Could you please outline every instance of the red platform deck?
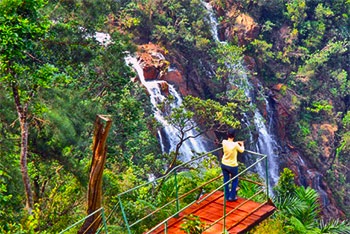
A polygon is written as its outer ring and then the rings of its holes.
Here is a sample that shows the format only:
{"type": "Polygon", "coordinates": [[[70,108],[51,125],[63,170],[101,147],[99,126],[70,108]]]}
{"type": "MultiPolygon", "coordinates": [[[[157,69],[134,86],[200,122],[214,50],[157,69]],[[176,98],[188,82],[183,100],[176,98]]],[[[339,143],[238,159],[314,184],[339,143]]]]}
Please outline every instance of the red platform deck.
{"type": "MultiPolygon", "coordinates": [[[[238,200],[233,202],[226,202],[226,213],[228,213],[232,210],[237,209],[227,216],[225,221],[226,223],[226,229],[230,234],[239,233],[244,233],[254,227],[273,213],[275,209],[273,205],[265,203],[263,204],[241,198],[238,198],[238,200]]],[[[218,191],[199,204],[195,203],[180,213],[179,217],[170,219],[167,225],[166,232],[170,234],[174,233],[179,234],[186,233],[180,229],[185,216],[191,214],[200,217],[200,220],[208,225],[210,225],[222,217],[224,212],[223,211],[224,207],[223,202],[223,192],[218,191]]],[[[224,220],[222,219],[213,226],[204,232],[205,234],[217,234],[222,233],[223,230],[224,220]]],[[[165,233],[164,224],[151,233],[154,234],[159,233],[165,233]]]]}

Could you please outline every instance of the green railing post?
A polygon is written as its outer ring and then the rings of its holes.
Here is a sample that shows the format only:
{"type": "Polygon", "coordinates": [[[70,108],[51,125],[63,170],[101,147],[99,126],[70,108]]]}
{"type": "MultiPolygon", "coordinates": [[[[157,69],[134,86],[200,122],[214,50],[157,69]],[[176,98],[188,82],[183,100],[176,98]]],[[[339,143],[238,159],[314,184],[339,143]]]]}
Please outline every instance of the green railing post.
{"type": "Polygon", "coordinates": [[[269,199],[269,186],[268,171],[268,156],[266,155],[265,161],[266,177],[266,188],[267,202],[269,199]]]}
{"type": "Polygon", "coordinates": [[[224,207],[223,211],[224,209],[224,213],[223,216],[224,214],[223,227],[223,233],[225,233],[226,227],[226,197],[225,193],[226,195],[226,190],[224,186],[224,205],[223,203],[224,207]]]}
{"type": "Polygon", "coordinates": [[[168,232],[168,221],[166,221],[165,224],[164,233],[167,234],[168,232]]]}
{"type": "Polygon", "coordinates": [[[178,212],[180,210],[179,206],[178,191],[177,177],[177,173],[175,170],[174,173],[175,186],[176,192],[176,211],[178,212]]]}
{"type": "Polygon", "coordinates": [[[102,214],[102,219],[103,225],[105,229],[105,233],[108,234],[107,224],[104,210],[103,208],[102,212],[101,216],[102,214]]]}
{"type": "Polygon", "coordinates": [[[120,196],[118,196],[118,198],[120,205],[122,213],[122,215],[126,225],[128,233],[131,234],[131,232],[128,222],[124,209],[122,203],[120,196]]]}
{"type": "Polygon", "coordinates": [[[103,229],[104,229],[106,234],[108,234],[107,223],[105,216],[104,208],[102,208],[101,212],[102,224],[103,226],[98,229],[96,233],[97,234],[99,234],[102,230],[103,229]]]}

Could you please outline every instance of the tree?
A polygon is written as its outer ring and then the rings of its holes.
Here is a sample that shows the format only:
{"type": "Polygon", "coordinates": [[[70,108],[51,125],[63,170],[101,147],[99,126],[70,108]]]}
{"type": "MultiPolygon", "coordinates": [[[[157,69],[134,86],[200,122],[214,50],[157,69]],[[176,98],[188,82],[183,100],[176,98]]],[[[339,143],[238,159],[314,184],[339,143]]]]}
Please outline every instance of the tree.
{"type": "MultiPolygon", "coordinates": [[[[88,191],[88,207],[87,211],[89,215],[102,207],[102,180],[103,172],[106,160],[107,150],[107,146],[106,142],[112,122],[109,116],[98,115],[95,121],[95,125],[93,141],[93,154],[91,166],[90,171],[90,177],[88,191]],[[102,123],[104,120],[106,124],[102,123]]],[[[98,212],[86,219],[84,223],[78,233],[95,233],[99,227],[102,221],[101,216],[101,212],[98,212]]]]}
{"type": "MultiPolygon", "coordinates": [[[[172,109],[170,114],[165,119],[178,130],[178,140],[172,160],[168,169],[169,172],[176,163],[180,148],[186,140],[197,137],[209,131],[213,130],[219,132],[224,132],[227,128],[229,126],[236,128],[240,127],[240,123],[236,116],[238,116],[236,103],[228,103],[225,105],[221,105],[220,103],[210,99],[206,100],[191,96],[186,96],[183,101],[180,107],[172,109]],[[196,130],[196,135],[189,135],[188,133],[193,130],[196,130]]],[[[172,102],[171,98],[167,101],[172,102]]]]}
{"type": "Polygon", "coordinates": [[[31,102],[36,95],[41,89],[50,87],[59,82],[61,77],[57,74],[58,70],[52,65],[39,60],[34,54],[40,53],[39,44],[40,40],[43,39],[48,31],[50,24],[46,17],[39,12],[44,6],[46,1],[42,0],[35,1],[19,0],[5,0],[0,2],[0,36],[1,40],[0,49],[0,81],[12,95],[16,108],[19,120],[21,133],[21,147],[20,160],[22,177],[26,196],[26,208],[30,213],[33,208],[33,197],[27,165],[28,147],[28,137],[29,131],[28,126],[28,122],[31,117],[31,102]]]}

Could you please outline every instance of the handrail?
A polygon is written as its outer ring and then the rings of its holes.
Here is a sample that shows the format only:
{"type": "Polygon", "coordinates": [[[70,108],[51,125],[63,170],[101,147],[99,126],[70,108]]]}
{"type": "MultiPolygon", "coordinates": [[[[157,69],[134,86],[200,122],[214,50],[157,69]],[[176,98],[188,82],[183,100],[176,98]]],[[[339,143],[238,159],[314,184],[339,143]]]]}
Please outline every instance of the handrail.
{"type": "MultiPolygon", "coordinates": [[[[210,193],[208,194],[203,198],[198,201],[198,200],[191,203],[192,204],[196,203],[199,204],[205,200],[210,196],[235,179],[246,172],[254,166],[263,160],[267,158],[267,155],[257,153],[252,151],[247,150],[244,152],[246,152],[257,155],[258,156],[263,156],[254,163],[245,169],[236,176],[232,178],[228,181],[220,186],[216,189],[210,193]]],[[[164,224],[167,224],[168,220],[173,217],[174,217],[180,212],[186,209],[189,206],[187,206],[179,210],[173,215],[164,220],[155,227],[145,233],[149,233],[156,229],[164,224]]],[[[183,197],[187,196],[189,193],[198,189],[198,187],[197,188],[194,189],[181,196],[174,199],[165,205],[162,207],[164,207],[183,197]]],[[[252,199],[263,191],[263,189],[262,189],[257,193],[255,194],[250,198],[248,200],[252,199]]],[[[227,214],[223,215],[225,216],[220,219],[225,218],[228,214],[234,212],[232,211],[227,214]]],[[[158,212],[158,208],[156,211],[152,212],[152,214],[158,212]]],[[[141,219],[144,220],[146,216],[141,219]]],[[[148,218],[151,215],[147,215],[148,218]]],[[[204,185],[200,185],[202,186],[198,186],[201,187],[204,185]]],[[[217,176],[215,180],[218,178],[217,176]]],[[[226,212],[227,211],[223,212],[226,213],[226,212]]],[[[136,221],[137,222],[140,220],[136,221]]],[[[130,227],[132,226],[131,224],[130,227]]]]}
{"type": "Polygon", "coordinates": [[[73,224],[68,227],[59,233],[60,234],[62,234],[78,224],[90,217],[97,213],[97,212],[102,211],[100,212],[104,213],[104,208],[102,207],[98,209],[91,213],[87,216],[73,224]]]}
{"type": "Polygon", "coordinates": [[[255,155],[264,157],[262,156],[268,156],[264,154],[263,154],[248,150],[244,150],[244,154],[245,152],[255,155]]]}
{"type": "Polygon", "coordinates": [[[207,152],[206,153],[195,158],[179,165],[170,170],[167,174],[158,178],[154,181],[146,182],[148,183],[141,184],[135,187],[123,192],[118,194],[117,196],[121,196],[134,190],[147,185],[150,184],[154,183],[154,182],[162,179],[167,177],[174,171],[180,167],[184,165],[189,164],[189,163],[197,160],[209,155],[210,154],[214,152],[218,151],[222,149],[222,147],[221,147],[214,150],[207,152]]]}
{"type": "MultiPolygon", "coordinates": [[[[138,220],[131,224],[129,224],[126,215],[124,211],[123,205],[121,201],[121,196],[134,190],[147,185],[152,184],[156,181],[149,181],[151,182],[149,182],[145,183],[130,189],[117,195],[118,197],[120,206],[122,211],[122,215],[124,220],[127,227],[128,233],[131,233],[130,228],[150,216],[151,215],[147,215],[138,220]]],[[[222,149],[222,147],[213,150],[205,153],[193,159],[179,165],[170,170],[167,174],[163,176],[156,179],[157,182],[157,180],[161,180],[166,178],[174,172],[176,173],[176,170],[181,167],[185,165],[205,157],[209,155],[214,152],[218,151],[222,149]]],[[[179,199],[178,194],[177,194],[175,199],[174,199],[161,207],[163,208],[176,201],[177,205],[177,212],[178,212],[184,209],[179,210],[179,205],[178,203],[179,199]]],[[[152,212],[152,214],[156,213],[157,212],[152,212]]]]}
{"type": "Polygon", "coordinates": [[[131,227],[142,221],[156,213],[160,210],[164,208],[169,205],[175,201],[185,197],[195,191],[216,180],[223,176],[221,175],[220,175],[203,184],[196,188],[195,188],[180,196],[176,199],[176,198],[165,204],[161,207],[158,208],[142,218],[129,225],[129,227],[131,227]]]}
{"type": "MultiPolygon", "coordinates": [[[[241,172],[236,176],[232,178],[228,181],[210,193],[208,194],[203,198],[196,202],[198,204],[199,204],[205,200],[210,196],[216,192],[230,182],[235,179],[239,176],[244,173],[251,168],[263,160],[267,158],[267,155],[265,155],[257,153],[250,151],[246,151],[250,153],[251,152],[259,156],[263,156],[263,157],[259,159],[254,163],[250,166],[241,172]]],[[[231,210],[227,215],[226,212],[226,207],[224,203],[224,216],[215,222],[210,227],[212,226],[221,220],[224,219],[230,214],[234,211],[236,210],[248,201],[250,200],[259,194],[264,190],[262,189],[248,199],[246,202],[244,202],[233,210],[231,210]]],[[[164,225],[164,221],[157,225],[157,227],[160,227],[163,223],[164,225]]],[[[167,218],[166,223],[168,220],[167,218]]],[[[208,228],[204,229],[207,230],[208,228]]],[[[225,229],[225,224],[224,226],[225,229]]],[[[151,229],[154,230],[156,229],[151,229]]],[[[151,232],[146,232],[149,233],[151,232]]],[[[225,223],[225,219],[224,222],[225,223]]]]}
{"type": "Polygon", "coordinates": [[[197,201],[198,204],[205,200],[210,196],[221,189],[223,187],[227,184],[228,184],[238,177],[239,176],[244,173],[249,169],[256,165],[258,163],[266,158],[268,156],[264,155],[266,156],[262,158],[257,160],[257,161],[250,166],[248,167],[244,170],[239,173],[234,177],[229,180],[225,183],[220,186],[216,189],[210,193],[208,194],[203,198],[199,201],[197,201]]]}
{"type": "Polygon", "coordinates": [[[164,224],[166,224],[171,218],[175,217],[182,211],[189,207],[195,203],[195,201],[194,201],[190,203],[184,207],[183,208],[172,215],[170,216],[162,222],[158,224],[154,227],[146,232],[144,233],[146,234],[150,233],[164,224]]]}
{"type": "MultiPolygon", "coordinates": [[[[216,152],[222,149],[222,147],[218,148],[200,155],[188,161],[174,167],[166,174],[160,177],[155,180],[144,183],[137,186],[121,193],[117,194],[118,202],[113,208],[107,219],[108,220],[116,209],[117,204],[119,203],[122,214],[128,233],[132,233],[130,228],[143,221],[156,213],[167,206],[176,202],[176,212],[151,229],[144,233],[149,233],[164,225],[165,231],[168,227],[168,221],[172,218],[177,216],[184,210],[195,203],[200,204],[210,196],[224,187],[224,186],[240,176],[245,173],[254,166],[264,160],[266,160],[266,181],[266,193],[267,199],[269,199],[268,186],[268,180],[267,155],[254,152],[249,150],[245,150],[245,153],[247,153],[258,156],[261,156],[261,158],[257,159],[253,164],[246,168],[242,171],[236,176],[218,187],[213,191],[203,197],[199,200],[195,200],[186,205],[180,209],[179,200],[185,198],[190,194],[202,188],[206,185],[213,182],[223,176],[222,175],[215,177],[195,188],[179,196],[178,192],[176,190],[176,198],[167,203],[153,211],[147,215],[138,220],[133,223],[129,224],[123,205],[121,198],[124,195],[142,187],[148,185],[153,184],[158,181],[165,179],[174,173],[175,175],[175,182],[177,187],[177,183],[176,174],[178,169],[190,163],[208,156],[212,153],[216,152]]],[[[102,207],[81,220],[75,223],[59,233],[60,234],[65,232],[75,226],[89,217],[100,211],[102,212],[102,218],[104,225],[105,230],[107,234],[106,220],[103,207],[102,207]]],[[[224,214],[222,218],[216,221],[211,225],[213,225],[223,219],[226,224],[225,219],[229,214],[233,212],[232,210],[226,215],[226,208],[225,203],[226,199],[224,199],[224,214]]],[[[245,180],[249,182],[254,182],[249,179],[242,178],[242,180],[245,180]]],[[[255,194],[250,198],[248,200],[260,193],[263,189],[255,194]]],[[[255,182],[253,183],[263,186],[264,184],[255,182]]],[[[104,228],[100,227],[99,232],[104,228]]]]}
{"type": "Polygon", "coordinates": [[[264,186],[264,184],[253,180],[242,177],[239,177],[239,180],[243,180],[249,182],[260,186],[264,186]]]}

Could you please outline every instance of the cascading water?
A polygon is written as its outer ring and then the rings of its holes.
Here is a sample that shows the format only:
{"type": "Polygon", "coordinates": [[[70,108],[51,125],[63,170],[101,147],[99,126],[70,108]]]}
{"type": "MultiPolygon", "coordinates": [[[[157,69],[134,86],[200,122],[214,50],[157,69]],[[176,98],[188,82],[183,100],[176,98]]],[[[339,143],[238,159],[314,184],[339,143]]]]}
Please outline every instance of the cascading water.
{"type": "MultiPolygon", "coordinates": [[[[141,82],[147,89],[150,95],[150,99],[153,107],[154,116],[157,121],[163,126],[158,132],[159,141],[163,152],[168,153],[174,151],[179,141],[179,136],[178,138],[179,131],[173,126],[169,124],[165,118],[169,111],[163,111],[159,109],[158,105],[164,102],[167,97],[163,95],[161,89],[162,83],[165,83],[167,81],[154,80],[150,81],[146,81],[144,77],[143,70],[138,60],[134,57],[130,56],[126,58],[126,62],[132,65],[138,75],[141,82]]],[[[200,153],[207,151],[205,140],[202,136],[199,136],[195,138],[190,138],[186,140],[183,144],[180,149],[180,154],[179,159],[183,161],[187,161],[191,159],[193,152],[200,153]]],[[[182,99],[180,95],[176,90],[173,85],[167,84],[169,91],[170,95],[174,96],[175,102],[171,104],[170,108],[175,108],[180,106],[182,102],[182,99]]],[[[195,136],[199,133],[194,129],[189,130],[185,136],[195,136]]],[[[161,59],[165,59],[160,53],[154,56],[156,56],[161,59]]]]}
{"type": "Polygon", "coordinates": [[[212,6],[209,4],[211,3],[203,2],[202,3],[206,9],[207,9],[210,20],[211,30],[212,35],[215,41],[220,42],[218,35],[217,25],[218,25],[216,18],[213,12],[212,6]]]}
{"type": "MultiPolygon", "coordinates": [[[[257,141],[253,139],[253,135],[250,131],[250,138],[251,144],[249,144],[249,149],[260,153],[268,156],[269,175],[268,179],[270,188],[274,186],[278,180],[278,156],[276,152],[279,147],[277,142],[274,139],[272,132],[272,121],[269,121],[270,125],[267,127],[262,116],[257,108],[255,108],[254,113],[254,127],[258,133],[257,141]]],[[[249,98],[250,102],[250,106],[253,107],[255,98],[250,89],[248,88],[253,86],[249,82],[244,66],[240,64],[227,64],[230,70],[235,72],[239,74],[239,79],[241,79],[241,82],[237,81],[232,75],[230,82],[232,84],[238,85],[239,87],[244,89],[245,95],[249,98]]],[[[203,6],[204,5],[208,12],[211,27],[212,27],[213,38],[219,43],[223,44],[224,42],[219,40],[218,36],[217,29],[218,24],[215,18],[210,4],[203,2],[203,6]]],[[[265,166],[261,162],[257,169],[258,174],[263,178],[265,178],[266,174],[265,166]]],[[[267,114],[271,120],[273,113],[271,110],[270,105],[267,99],[263,95],[262,97],[266,104],[267,110],[267,114]]],[[[247,129],[251,129],[249,117],[245,116],[243,123],[247,125],[247,129]]]]}

